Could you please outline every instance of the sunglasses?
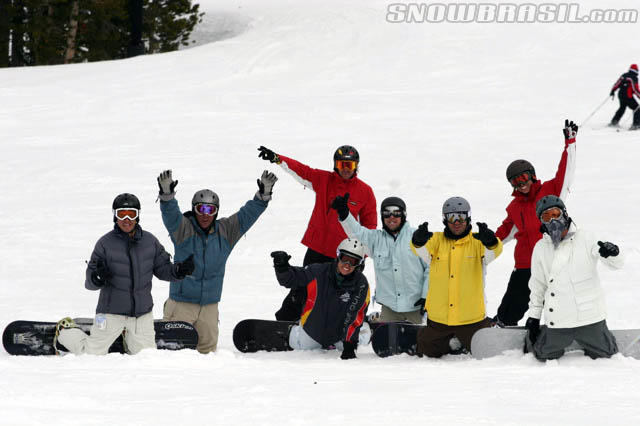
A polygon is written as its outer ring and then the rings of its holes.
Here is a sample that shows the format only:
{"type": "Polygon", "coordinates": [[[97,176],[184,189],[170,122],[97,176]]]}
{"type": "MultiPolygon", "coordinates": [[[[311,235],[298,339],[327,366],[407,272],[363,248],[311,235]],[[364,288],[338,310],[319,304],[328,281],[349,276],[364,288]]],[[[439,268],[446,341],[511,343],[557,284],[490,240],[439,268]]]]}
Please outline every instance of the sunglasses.
{"type": "Polygon", "coordinates": [[[517,176],[510,179],[511,186],[515,188],[519,186],[528,183],[531,179],[532,181],[532,174],[529,172],[523,172],[523,173],[517,176]]]}
{"type": "Polygon", "coordinates": [[[551,220],[560,218],[562,215],[562,210],[556,207],[552,208],[550,208],[541,213],[540,219],[543,223],[547,223],[551,222],[551,220]]]}
{"type": "Polygon", "coordinates": [[[357,266],[361,264],[363,260],[364,259],[360,259],[349,256],[345,254],[341,254],[339,258],[339,262],[345,264],[349,264],[352,268],[357,266]]]}
{"type": "Polygon", "coordinates": [[[218,210],[217,206],[212,204],[207,204],[201,203],[194,205],[194,209],[197,215],[205,215],[212,216],[216,214],[218,210]]]}
{"type": "Polygon", "coordinates": [[[352,171],[356,169],[357,165],[357,161],[345,160],[337,160],[336,163],[336,168],[340,170],[348,170],[352,171]]]}
{"type": "Polygon", "coordinates": [[[114,210],[114,215],[117,219],[122,220],[126,219],[135,220],[138,218],[139,210],[134,208],[119,208],[114,210]]]}
{"type": "Polygon", "coordinates": [[[404,215],[402,210],[384,210],[381,214],[383,218],[388,218],[394,216],[392,217],[400,218],[404,215]]]}
{"type": "Polygon", "coordinates": [[[444,218],[448,223],[453,224],[456,222],[466,222],[468,219],[468,213],[464,212],[454,212],[452,213],[448,213],[444,214],[444,218]]]}

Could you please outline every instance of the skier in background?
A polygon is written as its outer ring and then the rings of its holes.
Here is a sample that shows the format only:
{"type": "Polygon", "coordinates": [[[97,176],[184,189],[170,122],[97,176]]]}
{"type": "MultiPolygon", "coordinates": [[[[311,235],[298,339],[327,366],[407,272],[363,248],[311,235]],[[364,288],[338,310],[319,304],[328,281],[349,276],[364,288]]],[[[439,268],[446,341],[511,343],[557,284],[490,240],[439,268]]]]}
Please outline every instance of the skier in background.
{"type": "Polygon", "coordinates": [[[218,304],[221,298],[226,262],[235,245],[265,210],[271,197],[273,186],[278,179],[275,175],[265,170],[257,181],[259,189],[253,198],[246,203],[239,211],[227,218],[218,219],[220,204],[219,196],[209,189],[198,190],[192,198],[190,210],[182,213],[175,197],[175,188],[178,182],[173,180],[171,170],[165,170],[158,177],[160,207],[164,224],[174,245],[176,260],[194,256],[195,262],[194,274],[181,281],[171,281],[169,297],[164,306],[164,320],[186,321],[194,326],[199,335],[197,350],[205,354],[216,350],[219,332],[218,323],[219,313],[218,304]]]}
{"type": "Polygon", "coordinates": [[[542,361],[561,357],[566,349],[574,340],[584,348],[585,354],[592,358],[609,357],[618,351],[615,338],[606,326],[606,307],[603,290],[597,272],[598,259],[611,269],[620,269],[624,263],[618,247],[614,243],[600,241],[581,230],[577,229],[568,215],[564,204],[560,198],[550,195],[544,197],[537,202],[536,212],[542,222],[545,235],[537,243],[532,254],[532,274],[529,283],[531,290],[530,310],[526,325],[528,331],[527,349],[533,353],[537,359],[542,361]],[[543,311],[546,325],[540,328],[540,321],[543,311]]]}
{"type": "Polygon", "coordinates": [[[113,213],[114,229],[99,239],[95,246],[86,270],[85,288],[100,291],[95,319],[88,336],[76,326],[73,320],[67,317],[59,321],[56,327],[55,347],[58,341],[74,354],[88,353],[100,355],[107,354],[110,346],[124,332],[124,341],[128,353],[134,354],[145,348],[156,348],[152,296],[151,292],[153,276],[165,281],[180,281],[194,271],[193,255],[183,261],[171,264],[170,256],[156,238],[149,231],[143,231],[139,224],[140,202],[134,194],[122,193],[115,198],[112,205],[113,213]]]}
{"type": "Polygon", "coordinates": [[[349,238],[357,239],[364,244],[367,254],[373,259],[376,279],[376,287],[375,300],[382,305],[381,312],[370,320],[374,322],[408,321],[417,324],[422,323],[428,286],[429,268],[427,263],[413,254],[409,246],[414,230],[406,220],[407,213],[405,202],[398,197],[387,197],[381,203],[382,230],[368,229],[358,223],[350,213],[348,207],[349,193],[334,198],[331,207],[337,211],[340,223],[349,238]]]}
{"type": "MultiPolygon", "coordinates": [[[[301,242],[308,248],[303,261],[303,267],[315,263],[331,262],[335,259],[337,246],[346,236],[337,219],[337,214],[330,207],[331,201],[338,195],[350,193],[349,210],[362,225],[370,229],[375,229],[377,225],[376,202],[372,188],[357,177],[360,158],[357,150],[353,146],[343,145],[336,150],[333,157],[333,172],[312,168],[288,157],[278,154],[263,146],[259,147],[259,158],[279,165],[305,187],[310,187],[315,193],[315,205],[306,231],[301,242]]],[[[276,320],[289,321],[298,321],[306,298],[306,287],[294,287],[285,298],[281,307],[275,314],[276,320]]]]}
{"type": "Polygon", "coordinates": [[[479,232],[471,234],[471,209],[469,203],[463,197],[453,197],[446,200],[442,208],[444,232],[429,232],[427,222],[421,224],[413,234],[410,246],[414,253],[430,265],[429,286],[426,301],[426,309],[428,313],[427,327],[422,327],[417,333],[417,354],[432,357],[440,357],[448,353],[453,349],[450,342],[455,336],[469,352],[473,335],[477,330],[490,326],[490,320],[486,318],[485,295],[485,267],[502,253],[502,243],[485,223],[477,222],[479,232]]]}
{"type": "Polygon", "coordinates": [[[536,243],[542,236],[540,229],[541,225],[535,210],[536,202],[545,195],[555,195],[565,199],[569,191],[575,174],[576,151],[575,144],[578,126],[571,121],[565,120],[565,125],[563,129],[564,139],[564,147],[555,177],[543,183],[538,180],[533,165],[526,160],[515,160],[507,167],[506,176],[513,189],[512,195],[513,199],[506,208],[507,216],[496,231],[496,236],[506,243],[515,238],[516,244],[514,252],[515,266],[508,283],[507,288],[493,322],[499,326],[515,326],[524,315],[528,308],[529,298],[529,288],[528,283],[531,273],[531,254],[536,243]]]}
{"type": "Polygon", "coordinates": [[[638,68],[637,64],[632,64],[627,72],[621,75],[612,88],[610,94],[613,100],[616,90],[619,90],[618,95],[620,106],[611,120],[610,126],[617,126],[627,107],[633,112],[633,123],[629,130],[636,130],[640,128],[640,107],[634,96],[640,98],[640,88],[638,85],[638,68]]]}
{"type": "Polygon", "coordinates": [[[295,325],[290,329],[289,346],[295,350],[325,349],[334,348],[342,350],[341,359],[346,360],[356,358],[356,350],[358,345],[360,328],[363,324],[370,297],[369,285],[366,278],[361,272],[365,257],[362,243],[354,239],[347,238],[338,245],[337,258],[329,263],[312,264],[304,267],[294,267],[289,265],[290,255],[283,251],[272,252],[276,277],[281,285],[287,288],[305,287],[308,296],[302,314],[299,325],[295,325]]]}

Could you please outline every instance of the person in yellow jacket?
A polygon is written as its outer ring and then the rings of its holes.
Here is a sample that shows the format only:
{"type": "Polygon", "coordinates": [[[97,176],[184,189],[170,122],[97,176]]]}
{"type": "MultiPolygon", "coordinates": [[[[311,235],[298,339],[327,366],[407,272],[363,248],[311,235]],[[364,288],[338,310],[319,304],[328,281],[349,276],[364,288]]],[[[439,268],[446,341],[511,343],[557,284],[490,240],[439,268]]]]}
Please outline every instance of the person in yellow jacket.
{"type": "Polygon", "coordinates": [[[430,265],[429,284],[425,307],[428,315],[427,326],[419,331],[417,338],[417,354],[432,357],[439,357],[450,352],[450,340],[456,337],[466,349],[470,350],[472,336],[477,330],[490,326],[490,321],[486,316],[485,292],[485,266],[501,254],[503,247],[502,243],[488,227],[485,223],[477,222],[478,233],[471,233],[471,211],[469,203],[463,197],[452,197],[445,201],[442,211],[445,227],[444,232],[431,233],[428,229],[428,221],[419,226],[412,236],[411,250],[430,265]]]}

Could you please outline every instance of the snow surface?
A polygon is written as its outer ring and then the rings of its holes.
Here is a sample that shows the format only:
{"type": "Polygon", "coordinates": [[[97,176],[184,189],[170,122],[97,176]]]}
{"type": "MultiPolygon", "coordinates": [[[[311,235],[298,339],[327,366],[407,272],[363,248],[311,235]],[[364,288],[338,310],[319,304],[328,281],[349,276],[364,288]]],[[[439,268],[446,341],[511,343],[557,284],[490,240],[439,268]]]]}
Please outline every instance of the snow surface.
{"type": "MultiPolygon", "coordinates": [[[[148,351],[137,356],[13,357],[0,352],[0,425],[212,424],[419,424],[438,425],[638,424],[640,417],[640,361],[622,357],[593,361],[577,353],[543,364],[518,352],[478,362],[465,355],[434,360],[411,357],[377,358],[370,347],[359,348],[357,360],[345,362],[334,352],[240,354],[232,345],[232,327],[244,317],[271,318],[286,292],[275,281],[269,255],[272,250],[288,250],[299,265],[306,249],[299,243],[312,209],[314,195],[277,167],[257,159],[257,146],[265,145],[315,167],[329,169],[334,148],[345,143],[356,145],[362,157],[360,176],[373,187],[378,201],[393,194],[405,198],[413,225],[429,220],[438,229],[440,206],[447,197],[461,194],[472,203],[474,218],[496,228],[511,197],[503,171],[514,158],[528,158],[544,180],[553,176],[563,147],[561,128],[565,118],[581,121],[595,109],[636,56],[637,24],[386,24],[386,1],[324,0],[209,0],[200,2],[208,17],[196,32],[197,47],[178,52],[103,63],[0,70],[0,155],[2,159],[0,211],[0,328],[15,319],[56,320],[64,316],[93,316],[98,294],[83,288],[85,264],[97,239],[111,228],[111,201],[118,192],[135,192],[142,200],[142,226],[159,237],[169,251],[173,251],[156,203],[158,173],[170,167],[179,181],[177,198],[185,209],[193,192],[207,186],[221,195],[221,215],[233,214],[256,190],[255,180],[266,167],[280,175],[269,209],[239,243],[228,262],[221,311],[218,353],[148,351]]],[[[640,134],[604,128],[618,104],[610,101],[579,131],[576,181],[567,207],[578,225],[620,245],[627,253],[627,266],[620,272],[600,271],[607,292],[610,328],[640,328],[640,287],[637,162],[640,134]]],[[[495,314],[513,266],[513,242],[488,270],[488,314],[495,314]]],[[[154,282],[155,317],[160,318],[169,284],[154,282]]],[[[637,8],[637,1],[609,1],[607,7],[637,8]]],[[[585,10],[598,7],[599,1],[580,2],[585,10]]],[[[364,272],[375,285],[372,264],[364,272]]]]}

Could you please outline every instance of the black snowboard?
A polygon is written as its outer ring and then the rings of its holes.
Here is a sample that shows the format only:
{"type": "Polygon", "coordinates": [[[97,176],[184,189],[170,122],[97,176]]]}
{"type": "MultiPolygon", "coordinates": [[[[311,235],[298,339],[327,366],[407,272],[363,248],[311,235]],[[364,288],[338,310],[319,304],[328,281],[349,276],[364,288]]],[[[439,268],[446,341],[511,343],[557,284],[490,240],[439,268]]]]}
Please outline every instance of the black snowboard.
{"type": "Polygon", "coordinates": [[[233,333],[233,341],[235,346],[240,352],[275,351],[286,351],[293,350],[288,346],[289,329],[297,322],[251,319],[247,319],[239,322],[234,328],[233,333]]]}
{"type": "MultiPolygon", "coordinates": [[[[7,325],[3,333],[3,346],[10,355],[55,355],[55,350],[53,346],[53,341],[55,334],[55,322],[15,321],[7,325]]],[[[173,350],[188,349],[195,349],[198,341],[197,332],[191,324],[185,322],[154,320],[157,349],[173,350]]],[[[93,318],[76,318],[75,323],[88,334],[93,322],[93,318]]],[[[109,352],[125,353],[123,339],[120,335],[110,347],[109,352]]],[[[58,349],[62,352],[66,352],[66,348],[59,344],[58,349]]]]}
{"type": "Polygon", "coordinates": [[[385,357],[405,353],[411,355],[416,355],[417,337],[418,331],[425,325],[420,325],[404,322],[390,322],[386,323],[382,323],[375,328],[371,338],[371,344],[375,353],[380,357],[385,357]]]}

